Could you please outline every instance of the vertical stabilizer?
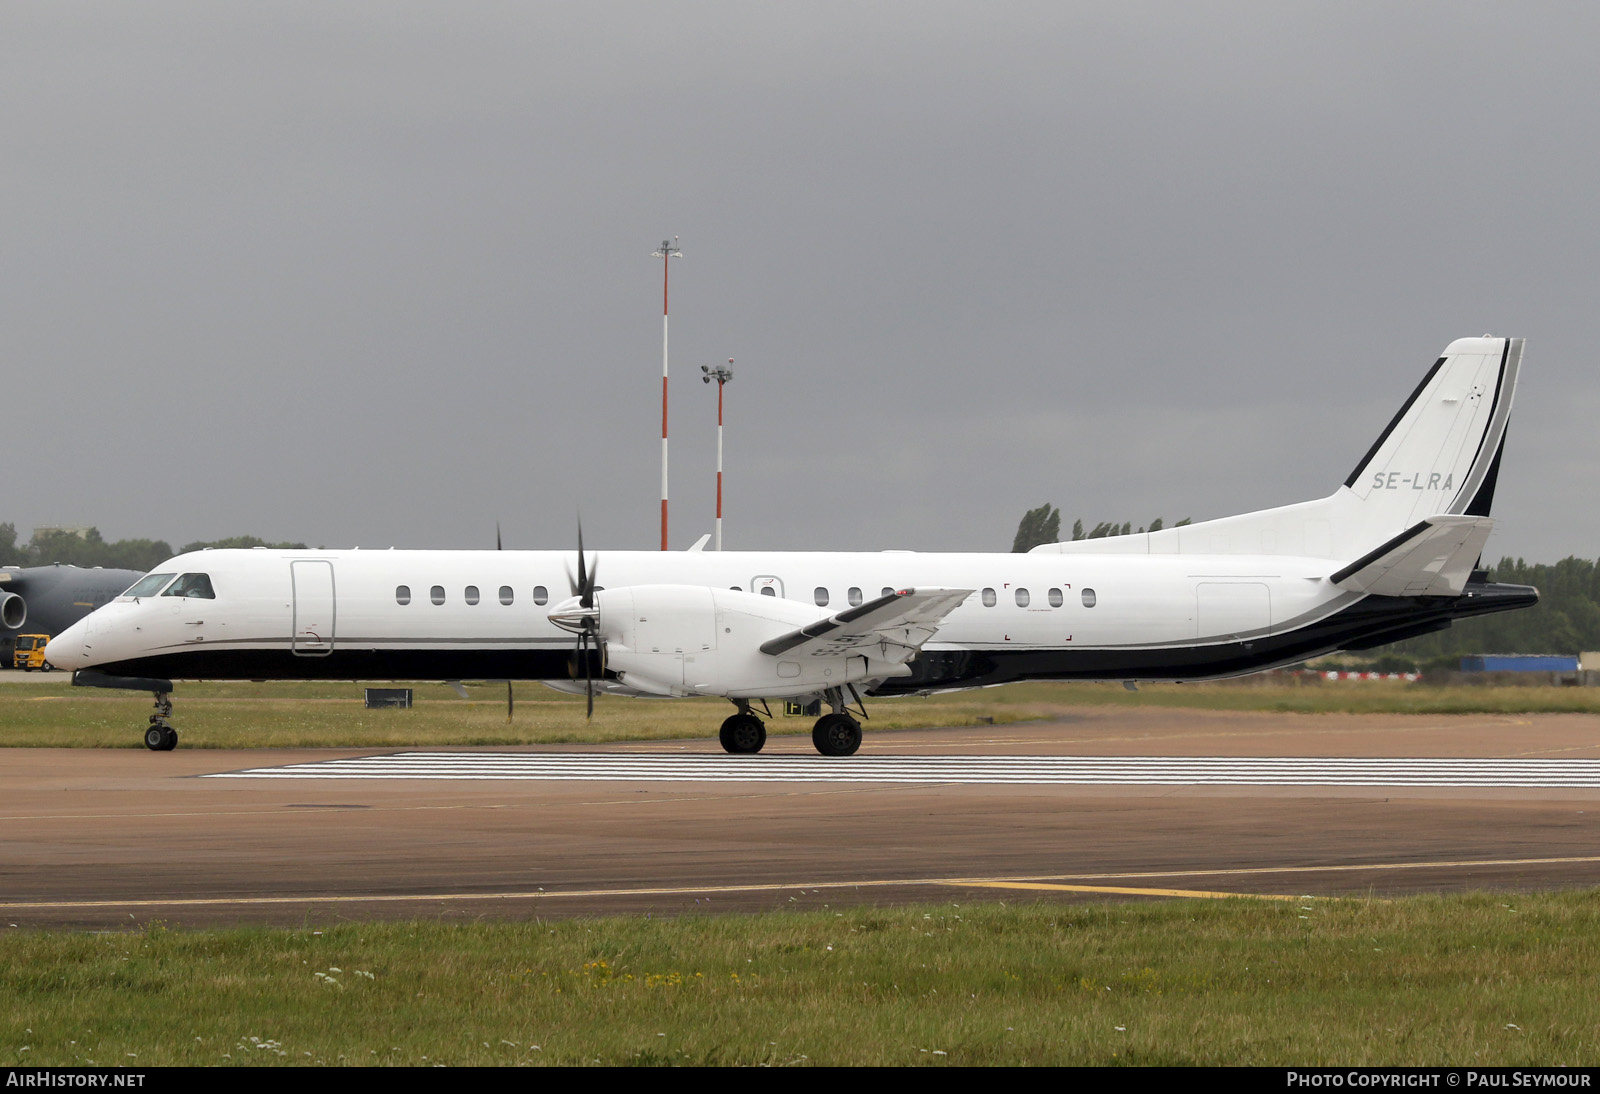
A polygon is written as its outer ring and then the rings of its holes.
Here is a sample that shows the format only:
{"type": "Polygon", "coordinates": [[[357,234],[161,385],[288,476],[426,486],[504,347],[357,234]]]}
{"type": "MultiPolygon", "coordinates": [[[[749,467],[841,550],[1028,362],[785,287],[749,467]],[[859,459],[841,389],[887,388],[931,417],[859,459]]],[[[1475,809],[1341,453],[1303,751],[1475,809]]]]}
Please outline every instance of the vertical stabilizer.
{"type": "Polygon", "coordinates": [[[1435,513],[1487,515],[1523,347],[1523,338],[1461,338],[1453,342],[1344,484],[1385,527],[1402,528],[1435,513]]]}

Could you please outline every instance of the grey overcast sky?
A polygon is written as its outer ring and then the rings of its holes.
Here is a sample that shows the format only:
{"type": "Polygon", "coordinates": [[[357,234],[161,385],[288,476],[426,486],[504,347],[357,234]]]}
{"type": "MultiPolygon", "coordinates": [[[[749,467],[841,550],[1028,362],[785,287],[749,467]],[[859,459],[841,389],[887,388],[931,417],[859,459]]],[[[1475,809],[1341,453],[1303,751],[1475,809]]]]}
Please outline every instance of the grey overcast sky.
{"type": "Polygon", "coordinates": [[[736,358],[726,414],[728,548],[1006,550],[1023,509],[1048,501],[1085,520],[1205,519],[1331,493],[1451,338],[1490,332],[1529,339],[1487,557],[1600,556],[1600,403],[1589,343],[1599,302],[1600,7],[1586,3],[608,3],[0,3],[0,343],[7,363],[3,419],[9,470],[0,521],[97,525],[105,535],[186,541],[247,533],[329,546],[492,547],[496,520],[509,547],[569,547],[580,510],[587,543],[602,550],[657,546],[661,263],[648,255],[666,235],[682,237],[672,269],[672,545],[685,548],[712,525],[716,397],[699,366],[736,358]]]}

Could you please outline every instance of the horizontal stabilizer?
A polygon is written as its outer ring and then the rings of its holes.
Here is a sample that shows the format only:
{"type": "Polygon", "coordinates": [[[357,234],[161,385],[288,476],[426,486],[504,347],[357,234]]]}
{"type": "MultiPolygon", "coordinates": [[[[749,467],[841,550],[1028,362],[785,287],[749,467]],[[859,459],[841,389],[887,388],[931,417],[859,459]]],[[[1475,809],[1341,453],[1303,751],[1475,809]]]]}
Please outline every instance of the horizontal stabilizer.
{"type": "Polygon", "coordinates": [[[1490,517],[1438,515],[1429,517],[1330,576],[1330,582],[1346,590],[1388,596],[1459,596],[1480,556],[1495,522],[1490,517]]]}
{"type": "Polygon", "coordinates": [[[760,649],[765,655],[795,657],[838,657],[876,647],[880,658],[896,663],[911,658],[936,631],[945,616],[972,594],[973,589],[922,588],[895,591],[763,643],[760,649]]]}

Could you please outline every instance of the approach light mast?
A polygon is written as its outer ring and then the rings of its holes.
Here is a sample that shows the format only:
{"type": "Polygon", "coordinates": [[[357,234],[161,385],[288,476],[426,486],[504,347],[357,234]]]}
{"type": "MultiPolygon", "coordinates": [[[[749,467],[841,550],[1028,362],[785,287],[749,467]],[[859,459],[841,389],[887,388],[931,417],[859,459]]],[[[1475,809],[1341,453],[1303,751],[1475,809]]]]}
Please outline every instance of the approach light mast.
{"type": "Polygon", "coordinates": [[[708,384],[715,380],[717,384],[718,395],[717,414],[717,447],[716,502],[714,550],[722,551],[723,460],[723,389],[726,383],[732,379],[734,359],[730,357],[726,366],[702,366],[703,382],[708,384]]]}
{"type": "Polygon", "coordinates": [[[660,549],[665,552],[669,549],[668,538],[668,313],[668,292],[670,259],[682,256],[677,244],[677,236],[670,241],[663,240],[659,249],[651,255],[663,260],[663,341],[661,467],[661,526],[660,549]]]}

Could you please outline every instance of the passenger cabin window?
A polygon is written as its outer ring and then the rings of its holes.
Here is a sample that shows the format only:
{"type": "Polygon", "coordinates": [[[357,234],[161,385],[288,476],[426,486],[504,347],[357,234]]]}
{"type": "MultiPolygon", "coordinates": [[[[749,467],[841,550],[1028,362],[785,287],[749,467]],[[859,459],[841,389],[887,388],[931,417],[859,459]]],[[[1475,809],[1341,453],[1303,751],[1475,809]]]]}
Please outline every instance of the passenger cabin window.
{"type": "Polygon", "coordinates": [[[465,588],[464,595],[464,599],[468,605],[475,605],[479,603],[480,597],[480,591],[478,587],[474,585],[470,585],[465,588]]]}
{"type": "Polygon", "coordinates": [[[1048,598],[1050,606],[1056,608],[1063,606],[1064,600],[1063,594],[1061,588],[1051,588],[1048,593],[1048,598]]]}
{"type": "Polygon", "coordinates": [[[776,596],[775,590],[771,585],[765,586],[760,590],[760,595],[772,597],[776,596]]]}
{"type": "Polygon", "coordinates": [[[1095,606],[1097,602],[1095,590],[1091,588],[1085,588],[1081,594],[1082,605],[1087,608],[1091,608],[1095,606]]]}
{"type": "Polygon", "coordinates": [[[126,591],[123,595],[136,597],[151,596],[156,595],[163,586],[173,578],[173,573],[153,573],[145,576],[126,591]]]}
{"type": "Polygon", "coordinates": [[[545,586],[539,585],[534,588],[533,593],[533,599],[535,604],[541,606],[546,604],[548,600],[548,592],[545,586]]]}
{"type": "Polygon", "coordinates": [[[984,588],[982,591],[982,602],[985,607],[994,607],[997,602],[997,598],[996,591],[992,588],[984,588]]]}
{"type": "Polygon", "coordinates": [[[887,596],[891,595],[895,591],[890,587],[883,587],[880,593],[880,596],[887,596]]]}
{"type": "Polygon", "coordinates": [[[401,585],[396,587],[396,600],[399,605],[409,605],[411,598],[411,592],[409,586],[405,585],[401,585]]]}
{"type": "Polygon", "coordinates": [[[512,587],[508,586],[503,586],[499,588],[499,600],[502,605],[511,605],[514,599],[514,595],[512,587]]]}
{"type": "Polygon", "coordinates": [[[430,589],[430,598],[433,604],[438,605],[444,604],[445,600],[445,591],[443,587],[435,585],[430,589]]]}
{"type": "Polygon", "coordinates": [[[165,590],[161,595],[193,598],[216,599],[209,576],[203,573],[195,573],[182,575],[165,590]]]}
{"type": "Polygon", "coordinates": [[[859,606],[863,601],[863,595],[862,590],[858,587],[850,587],[847,592],[847,597],[848,601],[851,606],[859,606]]]}
{"type": "Polygon", "coordinates": [[[1030,603],[1030,596],[1029,591],[1025,588],[1020,587],[1015,590],[1015,600],[1018,607],[1028,607],[1030,603]]]}
{"type": "Polygon", "coordinates": [[[814,591],[814,601],[817,606],[828,606],[830,597],[828,590],[824,587],[816,587],[814,591]]]}

